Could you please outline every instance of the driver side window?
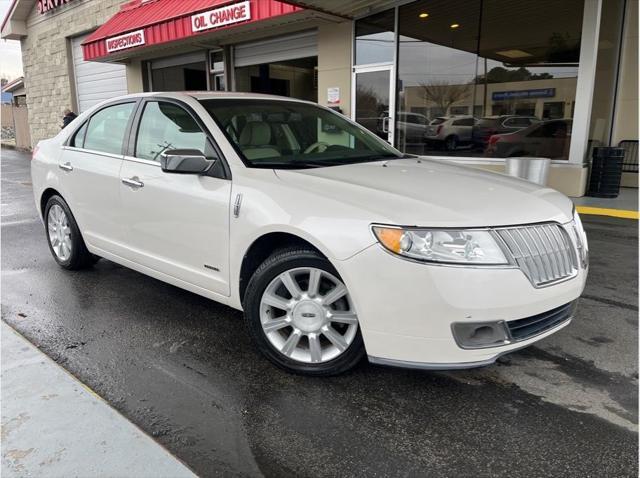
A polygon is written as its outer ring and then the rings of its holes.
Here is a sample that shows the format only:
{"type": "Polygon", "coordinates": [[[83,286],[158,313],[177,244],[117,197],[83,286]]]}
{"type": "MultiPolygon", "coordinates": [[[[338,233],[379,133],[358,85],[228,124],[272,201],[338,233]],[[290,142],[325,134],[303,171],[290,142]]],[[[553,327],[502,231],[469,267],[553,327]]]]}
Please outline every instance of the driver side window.
{"type": "Polygon", "coordinates": [[[167,150],[176,149],[194,149],[206,153],[207,147],[207,137],[190,114],[181,107],[169,102],[146,102],[140,121],[136,142],[135,157],[159,162],[161,153],[167,150]]]}

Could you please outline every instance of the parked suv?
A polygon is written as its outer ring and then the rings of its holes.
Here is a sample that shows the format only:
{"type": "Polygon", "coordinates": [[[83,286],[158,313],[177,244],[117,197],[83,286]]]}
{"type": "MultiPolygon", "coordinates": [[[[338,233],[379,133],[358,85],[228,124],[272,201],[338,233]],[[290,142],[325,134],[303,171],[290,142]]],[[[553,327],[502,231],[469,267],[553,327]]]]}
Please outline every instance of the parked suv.
{"type": "Polygon", "coordinates": [[[472,138],[474,147],[484,149],[488,143],[489,137],[495,134],[510,133],[518,131],[541,121],[537,118],[528,116],[506,115],[500,116],[491,116],[478,119],[472,129],[472,138]]]}
{"type": "MultiPolygon", "coordinates": [[[[31,164],[33,191],[53,259],[64,269],[90,268],[101,257],[244,312],[247,327],[237,326],[238,333],[248,330],[257,348],[271,361],[286,370],[313,375],[337,374],[353,367],[366,356],[373,363],[427,369],[465,368],[489,364],[501,355],[536,342],[569,324],[587,277],[587,241],[571,200],[557,191],[506,176],[403,154],[347,117],[313,103],[272,96],[235,93],[162,93],[129,95],[104,102],[83,113],[55,137],[38,143],[31,164]]],[[[212,313],[210,327],[219,327],[212,313]]]]}
{"type": "Polygon", "coordinates": [[[426,131],[425,138],[430,142],[442,147],[448,151],[455,151],[460,145],[469,144],[472,139],[472,129],[475,122],[473,116],[441,116],[432,120],[426,131]]]}

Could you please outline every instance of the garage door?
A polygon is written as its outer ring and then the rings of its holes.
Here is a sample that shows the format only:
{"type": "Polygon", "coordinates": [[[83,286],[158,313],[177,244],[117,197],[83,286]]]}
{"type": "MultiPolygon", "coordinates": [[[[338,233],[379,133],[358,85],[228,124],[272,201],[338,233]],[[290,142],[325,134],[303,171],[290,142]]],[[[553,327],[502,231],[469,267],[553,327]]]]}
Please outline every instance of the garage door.
{"type": "Polygon", "coordinates": [[[317,56],[318,55],[317,40],[317,34],[316,30],[303,32],[260,41],[236,45],[234,49],[234,66],[238,67],[269,63],[273,62],[317,56]]]}
{"type": "Polygon", "coordinates": [[[91,61],[84,61],[82,52],[81,43],[88,35],[84,35],[72,39],[72,52],[74,67],[74,73],[78,108],[80,113],[100,102],[116,96],[127,94],[126,67],[120,64],[103,63],[91,61]]]}

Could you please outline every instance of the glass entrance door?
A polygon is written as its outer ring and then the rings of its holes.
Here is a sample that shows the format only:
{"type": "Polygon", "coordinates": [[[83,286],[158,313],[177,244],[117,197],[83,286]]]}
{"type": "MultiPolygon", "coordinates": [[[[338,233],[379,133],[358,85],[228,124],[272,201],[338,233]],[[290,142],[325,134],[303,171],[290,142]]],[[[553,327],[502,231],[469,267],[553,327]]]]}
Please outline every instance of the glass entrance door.
{"type": "Polygon", "coordinates": [[[353,119],[360,124],[393,145],[394,122],[393,117],[395,106],[392,84],[392,66],[372,66],[370,67],[360,67],[355,70],[353,83],[355,103],[353,119]]]}

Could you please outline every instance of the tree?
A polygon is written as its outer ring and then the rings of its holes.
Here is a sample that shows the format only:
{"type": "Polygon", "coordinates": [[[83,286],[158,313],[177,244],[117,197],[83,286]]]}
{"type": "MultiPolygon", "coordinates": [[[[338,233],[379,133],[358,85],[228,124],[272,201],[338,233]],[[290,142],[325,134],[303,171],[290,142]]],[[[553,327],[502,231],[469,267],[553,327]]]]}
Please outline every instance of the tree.
{"type": "MultiPolygon", "coordinates": [[[[537,74],[532,73],[528,69],[523,67],[513,70],[498,66],[491,69],[486,76],[486,83],[500,83],[535,80],[548,79],[553,78],[553,75],[545,72],[537,74]]],[[[478,75],[474,81],[477,84],[485,84],[485,75],[478,75]]]]}
{"type": "Polygon", "coordinates": [[[471,85],[465,84],[451,84],[446,81],[435,80],[429,83],[421,83],[419,86],[422,90],[423,95],[425,99],[435,104],[445,112],[453,105],[468,98],[471,92],[471,85]]]}

